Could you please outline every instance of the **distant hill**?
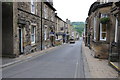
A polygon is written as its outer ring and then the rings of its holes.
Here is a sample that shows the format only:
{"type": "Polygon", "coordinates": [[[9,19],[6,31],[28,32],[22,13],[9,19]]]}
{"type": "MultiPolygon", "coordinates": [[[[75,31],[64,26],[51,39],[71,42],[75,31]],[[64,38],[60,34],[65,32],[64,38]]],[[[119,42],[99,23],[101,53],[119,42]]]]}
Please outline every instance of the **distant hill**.
{"type": "Polygon", "coordinates": [[[81,37],[83,30],[84,32],[85,23],[83,22],[72,22],[72,25],[77,32],[79,32],[79,33],[81,37]]]}

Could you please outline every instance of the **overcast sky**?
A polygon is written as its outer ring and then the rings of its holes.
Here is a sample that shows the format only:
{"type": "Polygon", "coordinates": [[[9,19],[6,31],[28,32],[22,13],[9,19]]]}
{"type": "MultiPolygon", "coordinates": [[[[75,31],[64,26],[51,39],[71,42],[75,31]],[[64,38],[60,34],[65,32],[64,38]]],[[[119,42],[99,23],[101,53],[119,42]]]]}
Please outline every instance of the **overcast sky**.
{"type": "Polygon", "coordinates": [[[74,21],[83,21],[83,23],[88,15],[88,12],[90,7],[92,3],[96,1],[97,0],[53,0],[53,4],[57,11],[55,11],[59,14],[57,15],[64,20],[66,20],[66,18],[67,18],[73,22],[74,21]]]}

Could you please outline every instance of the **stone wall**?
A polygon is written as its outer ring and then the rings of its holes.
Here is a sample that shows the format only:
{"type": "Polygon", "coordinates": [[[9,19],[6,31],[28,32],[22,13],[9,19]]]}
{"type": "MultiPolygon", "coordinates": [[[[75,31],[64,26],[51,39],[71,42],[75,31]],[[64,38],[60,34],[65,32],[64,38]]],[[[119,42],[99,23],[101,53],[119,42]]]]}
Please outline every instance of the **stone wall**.
{"type": "MultiPolygon", "coordinates": [[[[108,12],[110,11],[111,7],[104,7],[99,9],[98,8],[95,12],[94,10],[94,13],[91,14],[89,18],[89,26],[88,30],[89,28],[88,33],[89,31],[91,35],[90,36],[90,44],[91,48],[95,51],[95,55],[93,56],[100,58],[108,58],[109,50],[110,44],[109,46],[110,41],[110,37],[111,38],[115,37],[110,35],[112,34],[109,33],[111,33],[111,29],[112,29],[115,27],[111,27],[111,26],[108,22],[107,27],[106,41],[104,41],[100,40],[100,14],[108,14],[108,17],[110,17],[108,12]],[[94,17],[98,18],[97,19],[96,24],[96,40],[94,40],[94,17]]],[[[112,33],[114,31],[113,29],[112,33]]]]}
{"type": "Polygon", "coordinates": [[[26,24],[24,26],[24,43],[23,41],[24,47],[23,45],[24,49],[24,52],[27,53],[27,54],[41,49],[40,46],[41,48],[41,21],[40,12],[41,12],[39,8],[41,7],[40,3],[36,3],[34,4],[38,6],[36,6],[37,12],[36,10],[35,14],[32,14],[30,11],[30,3],[28,2],[29,3],[25,2],[25,4],[23,1],[23,4],[24,5],[26,6],[23,6],[22,5],[22,3],[18,3],[18,8],[20,8],[18,11],[19,16],[18,14],[18,20],[24,20],[26,24]],[[31,43],[31,28],[32,24],[35,24],[36,28],[35,38],[35,42],[34,47],[31,43]]]}
{"type": "MultiPolygon", "coordinates": [[[[44,45],[43,49],[48,48],[52,46],[51,43],[52,43],[50,37],[50,33],[51,31],[55,32],[55,26],[56,28],[55,23],[55,11],[48,6],[48,5],[43,2],[43,6],[42,4],[43,10],[42,22],[42,26],[43,30],[42,28],[43,32],[42,30],[43,37],[43,47],[44,45]],[[48,17],[46,19],[45,17],[44,13],[45,15],[44,11],[45,5],[47,8],[47,10],[48,14],[47,12],[48,17]],[[44,40],[45,38],[45,33],[44,35],[45,28],[45,24],[47,26],[46,30],[47,28],[47,40],[44,40]],[[51,17],[53,16],[53,22],[51,18],[51,17]]],[[[55,37],[55,36],[54,35],[54,37],[55,37]]],[[[54,41],[55,41],[55,40],[54,39],[54,41]]]]}

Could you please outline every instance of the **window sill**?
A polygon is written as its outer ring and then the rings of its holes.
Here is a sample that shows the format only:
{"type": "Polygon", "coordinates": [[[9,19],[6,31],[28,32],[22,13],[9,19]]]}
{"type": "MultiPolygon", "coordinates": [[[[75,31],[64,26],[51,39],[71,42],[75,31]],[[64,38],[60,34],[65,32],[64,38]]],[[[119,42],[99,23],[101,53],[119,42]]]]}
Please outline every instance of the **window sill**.
{"type": "Polygon", "coordinates": [[[99,41],[106,42],[106,39],[99,39],[101,40],[99,41]]]}
{"type": "Polygon", "coordinates": [[[94,42],[97,42],[96,39],[91,40],[94,42]]]}
{"type": "Polygon", "coordinates": [[[34,14],[36,13],[31,11],[32,14],[34,14]]]}
{"type": "Polygon", "coordinates": [[[36,44],[35,43],[31,43],[31,46],[36,46],[36,44]]]}

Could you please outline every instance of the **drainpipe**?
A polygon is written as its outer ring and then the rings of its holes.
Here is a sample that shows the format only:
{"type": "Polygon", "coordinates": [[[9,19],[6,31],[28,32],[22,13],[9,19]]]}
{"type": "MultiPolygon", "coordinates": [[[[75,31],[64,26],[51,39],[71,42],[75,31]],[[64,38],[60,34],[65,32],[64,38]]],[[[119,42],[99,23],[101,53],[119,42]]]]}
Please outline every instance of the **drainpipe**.
{"type": "MultiPolygon", "coordinates": [[[[0,2],[0,56],[2,56],[2,2],[0,2]]],[[[2,62],[2,60],[0,63],[1,66],[2,62]]]]}
{"type": "Polygon", "coordinates": [[[42,8],[42,1],[41,4],[41,51],[42,49],[43,44],[42,46],[43,42],[42,40],[43,40],[42,36],[43,38],[42,33],[42,11],[43,13],[42,8]]]}

